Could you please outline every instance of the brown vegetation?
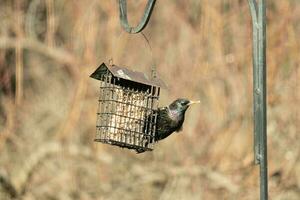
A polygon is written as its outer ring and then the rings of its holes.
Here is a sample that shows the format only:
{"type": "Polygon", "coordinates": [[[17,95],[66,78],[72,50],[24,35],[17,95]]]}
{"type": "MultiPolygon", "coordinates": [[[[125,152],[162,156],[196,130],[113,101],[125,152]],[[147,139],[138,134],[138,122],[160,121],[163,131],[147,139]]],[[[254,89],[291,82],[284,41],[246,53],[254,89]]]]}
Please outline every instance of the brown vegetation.
{"type": "MultiPolygon", "coordinates": [[[[201,99],[201,105],[192,107],[187,114],[183,132],[176,134],[157,144],[153,152],[137,155],[133,151],[125,150],[94,142],[98,88],[98,82],[89,78],[89,74],[93,72],[100,63],[113,57],[115,64],[129,66],[133,69],[150,73],[151,54],[141,36],[122,34],[118,18],[117,1],[99,0],[0,0],[0,199],[72,199],[141,199],[146,200],[191,199],[258,199],[258,167],[253,165],[252,83],[251,22],[247,1],[234,0],[226,1],[193,0],[185,1],[158,0],[152,19],[145,32],[151,43],[159,75],[169,86],[169,91],[162,91],[160,105],[165,105],[177,97],[201,99]]],[[[300,117],[299,113],[300,45],[300,4],[298,0],[268,1],[268,60],[268,125],[270,200],[300,199],[300,138],[299,131],[300,117]]],[[[129,10],[131,24],[138,22],[143,10],[144,1],[131,1],[129,10]]]]}

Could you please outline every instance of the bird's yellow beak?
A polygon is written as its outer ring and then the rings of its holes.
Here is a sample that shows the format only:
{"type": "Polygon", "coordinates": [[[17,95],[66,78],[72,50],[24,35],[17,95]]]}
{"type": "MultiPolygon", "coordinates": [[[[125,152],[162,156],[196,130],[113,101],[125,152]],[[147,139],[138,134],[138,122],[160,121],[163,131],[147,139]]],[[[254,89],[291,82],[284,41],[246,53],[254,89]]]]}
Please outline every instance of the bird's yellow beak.
{"type": "Polygon", "coordinates": [[[200,100],[196,101],[191,101],[187,104],[189,105],[196,104],[200,103],[200,100]]]}

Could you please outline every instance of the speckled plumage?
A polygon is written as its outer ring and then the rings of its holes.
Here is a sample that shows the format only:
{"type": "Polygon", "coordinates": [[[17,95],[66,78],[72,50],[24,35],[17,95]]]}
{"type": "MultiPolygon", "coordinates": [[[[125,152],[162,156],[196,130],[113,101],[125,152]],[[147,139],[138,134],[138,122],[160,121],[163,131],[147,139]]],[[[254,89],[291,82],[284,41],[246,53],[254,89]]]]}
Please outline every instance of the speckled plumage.
{"type": "Polygon", "coordinates": [[[174,132],[178,132],[183,129],[182,128],[185,116],[185,112],[188,107],[188,106],[184,109],[183,110],[179,110],[177,105],[173,105],[176,104],[178,100],[175,100],[170,106],[161,108],[158,109],[157,123],[156,130],[155,139],[156,141],[164,139],[170,135],[174,132]]]}
{"type": "MultiPolygon", "coordinates": [[[[157,120],[155,137],[155,141],[158,141],[164,139],[169,136],[174,132],[179,132],[182,128],[183,123],[185,118],[185,113],[189,106],[194,103],[198,103],[199,102],[194,102],[187,99],[182,99],[182,98],[176,100],[166,107],[158,108],[158,113],[157,120]]],[[[137,150],[138,154],[139,153],[145,152],[142,150],[137,150]]]]}

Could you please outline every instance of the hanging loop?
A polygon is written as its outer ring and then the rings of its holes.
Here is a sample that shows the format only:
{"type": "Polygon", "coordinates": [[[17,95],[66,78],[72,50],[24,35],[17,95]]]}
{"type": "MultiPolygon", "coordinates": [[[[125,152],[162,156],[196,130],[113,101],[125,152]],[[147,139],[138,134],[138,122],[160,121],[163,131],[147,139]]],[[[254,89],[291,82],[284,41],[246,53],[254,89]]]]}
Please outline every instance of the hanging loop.
{"type": "Polygon", "coordinates": [[[144,14],[141,21],[140,22],[136,27],[131,27],[128,22],[127,13],[127,1],[125,0],[119,0],[120,19],[122,25],[125,31],[131,34],[135,34],[141,32],[147,25],[149,21],[155,4],[156,0],[148,0],[148,2],[146,6],[144,14]]]}
{"type": "MultiPolygon", "coordinates": [[[[152,47],[148,38],[143,32],[140,32],[140,36],[141,35],[143,40],[147,46],[151,56],[151,66],[150,71],[151,79],[156,79],[157,77],[156,61],[155,60],[152,47]]],[[[112,44],[113,48],[112,49],[111,56],[112,56],[109,60],[109,64],[112,65],[114,64],[115,50],[120,48],[118,46],[118,45],[121,39],[125,32],[123,30],[117,38],[116,37],[116,42],[112,44]]]]}

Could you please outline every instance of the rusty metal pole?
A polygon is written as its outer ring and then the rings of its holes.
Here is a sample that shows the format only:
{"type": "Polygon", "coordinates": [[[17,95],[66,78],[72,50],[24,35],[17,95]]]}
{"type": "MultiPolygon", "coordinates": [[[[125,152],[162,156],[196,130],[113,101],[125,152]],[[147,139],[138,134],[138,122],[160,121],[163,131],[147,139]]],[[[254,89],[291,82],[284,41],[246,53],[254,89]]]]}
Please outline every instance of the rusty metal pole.
{"type": "Polygon", "coordinates": [[[267,93],[266,82],[267,74],[266,67],[267,69],[266,60],[266,0],[248,0],[250,8],[252,18],[253,30],[253,81],[254,121],[254,156],[255,164],[260,165],[260,200],[268,200],[268,182],[267,147],[267,114],[266,91],[267,93]]]}

